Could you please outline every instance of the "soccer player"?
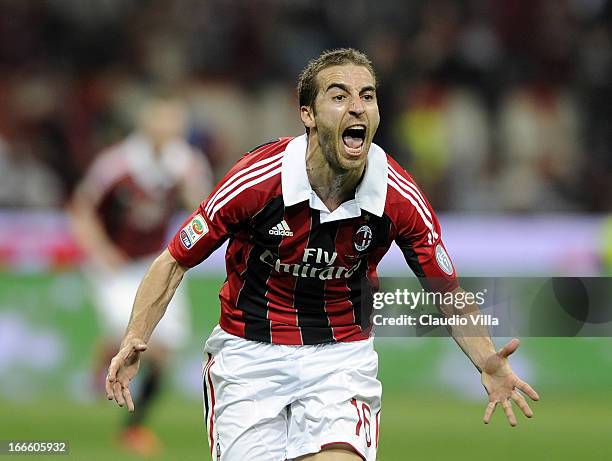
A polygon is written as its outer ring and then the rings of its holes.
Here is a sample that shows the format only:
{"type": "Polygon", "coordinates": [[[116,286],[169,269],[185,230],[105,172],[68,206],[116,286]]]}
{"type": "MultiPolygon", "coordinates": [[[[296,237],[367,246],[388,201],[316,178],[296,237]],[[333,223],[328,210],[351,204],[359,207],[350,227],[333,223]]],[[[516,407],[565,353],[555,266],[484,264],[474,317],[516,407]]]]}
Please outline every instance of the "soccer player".
{"type": "MultiPolygon", "coordinates": [[[[181,205],[190,210],[197,206],[203,195],[211,191],[210,170],[202,153],[195,150],[183,139],[186,116],[184,104],[178,99],[169,95],[154,95],[142,106],[137,130],[119,143],[105,150],[97,157],[76,191],[69,209],[76,236],[89,258],[87,271],[93,291],[94,304],[97,309],[105,337],[99,347],[104,371],[110,358],[115,354],[129,318],[130,305],[135,296],[140,281],[154,257],[163,249],[167,229],[173,215],[181,205]]],[[[183,345],[189,333],[189,320],[186,297],[180,291],[173,300],[169,314],[160,324],[156,336],[150,345],[150,352],[139,392],[139,410],[130,415],[120,435],[120,440],[125,447],[142,454],[154,453],[159,447],[156,437],[143,426],[143,420],[160,387],[160,382],[170,354],[183,345]]],[[[102,371],[100,383],[104,382],[102,371]]]]}
{"type": "MultiPolygon", "coordinates": [[[[180,228],[166,250],[155,260],[140,286],[121,349],[111,362],[107,380],[107,397],[133,410],[134,406],[128,385],[137,372],[140,358],[185,272],[205,259],[224,241],[229,239],[226,257],[227,278],[220,291],[221,320],[207,341],[203,378],[205,417],[213,460],[375,460],[380,428],[381,385],[377,378],[377,361],[369,317],[361,311],[369,290],[377,285],[376,265],[395,240],[411,268],[428,289],[446,292],[460,291],[453,266],[442,242],[440,226],[434,212],[410,175],[372,141],[379,123],[375,75],[368,57],[353,49],[340,49],[324,53],[305,67],[298,84],[300,115],[307,134],[294,138],[282,138],[259,147],[244,155],[180,228]]],[[[497,404],[501,403],[511,425],[516,425],[511,400],[529,417],[533,414],[519,390],[538,400],[536,392],[513,373],[506,358],[519,346],[516,339],[497,352],[486,330],[461,331],[458,327],[454,338],[480,372],[490,400],[483,420],[488,423],[497,404]]],[[[453,306],[440,306],[447,316],[459,311],[453,306]]]]}

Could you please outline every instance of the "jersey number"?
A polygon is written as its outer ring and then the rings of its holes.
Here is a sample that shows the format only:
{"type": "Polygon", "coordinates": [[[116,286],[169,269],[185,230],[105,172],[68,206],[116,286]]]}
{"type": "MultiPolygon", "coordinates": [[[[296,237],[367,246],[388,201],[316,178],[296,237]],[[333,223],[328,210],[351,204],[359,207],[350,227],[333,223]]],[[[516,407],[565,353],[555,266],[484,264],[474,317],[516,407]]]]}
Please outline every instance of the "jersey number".
{"type": "Polygon", "coordinates": [[[365,434],[366,443],[368,448],[370,447],[372,442],[371,435],[371,427],[370,423],[371,417],[371,410],[369,406],[365,403],[361,402],[357,402],[355,398],[351,399],[351,404],[354,406],[357,413],[357,421],[356,426],[355,433],[359,438],[361,431],[362,427],[363,427],[365,434]],[[361,403],[361,407],[359,404],[361,403]]]}

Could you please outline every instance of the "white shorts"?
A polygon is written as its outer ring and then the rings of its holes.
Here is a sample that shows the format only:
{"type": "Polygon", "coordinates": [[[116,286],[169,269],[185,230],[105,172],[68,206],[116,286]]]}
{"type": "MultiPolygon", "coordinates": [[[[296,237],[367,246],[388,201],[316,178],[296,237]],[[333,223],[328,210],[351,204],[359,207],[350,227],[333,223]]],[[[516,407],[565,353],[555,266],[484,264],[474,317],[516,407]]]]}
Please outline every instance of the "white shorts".
{"type": "Polygon", "coordinates": [[[283,461],[318,452],[331,444],[343,444],[353,449],[365,461],[375,461],[379,431],[382,387],[377,378],[378,357],[373,347],[373,338],[364,341],[300,346],[287,346],[250,341],[227,333],[217,326],[205,344],[206,359],[203,374],[204,406],[205,422],[213,461],[283,461]]]}
{"type": "MultiPolygon", "coordinates": [[[[104,333],[121,340],[127,326],[138,287],[152,260],[148,259],[128,264],[115,272],[89,269],[87,273],[93,292],[93,299],[104,333]]],[[[190,331],[190,322],[187,299],[184,293],[184,287],[179,286],[162,319],[155,329],[151,341],[172,349],[176,349],[182,347],[188,339],[190,331]]]]}

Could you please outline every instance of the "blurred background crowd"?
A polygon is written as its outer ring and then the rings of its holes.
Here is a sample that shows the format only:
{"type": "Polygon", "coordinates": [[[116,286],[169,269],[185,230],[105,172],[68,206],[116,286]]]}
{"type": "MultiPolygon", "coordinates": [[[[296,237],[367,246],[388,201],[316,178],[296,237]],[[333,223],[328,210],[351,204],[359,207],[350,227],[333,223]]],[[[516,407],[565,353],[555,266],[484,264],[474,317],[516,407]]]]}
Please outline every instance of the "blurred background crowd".
{"type": "Polygon", "coordinates": [[[133,128],[134,110],[149,92],[163,87],[184,96],[190,108],[188,140],[206,154],[218,178],[247,150],[272,138],[301,134],[295,89],[297,75],[306,62],[328,47],[353,46],[368,52],[378,73],[381,125],[375,141],[411,171],[438,210],[519,212],[568,211],[606,212],[612,209],[612,2],[605,0],[385,0],[369,1],[247,0],[0,0],[0,207],[61,207],[99,151],[123,138],[133,128]]]}

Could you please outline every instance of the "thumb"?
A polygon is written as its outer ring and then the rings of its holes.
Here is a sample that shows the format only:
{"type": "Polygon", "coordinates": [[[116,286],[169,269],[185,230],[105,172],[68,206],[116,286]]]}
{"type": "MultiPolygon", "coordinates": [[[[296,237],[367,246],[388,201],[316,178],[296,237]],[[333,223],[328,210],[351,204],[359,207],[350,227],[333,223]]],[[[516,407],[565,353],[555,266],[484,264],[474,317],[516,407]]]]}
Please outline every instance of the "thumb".
{"type": "Polygon", "coordinates": [[[501,358],[506,358],[510,355],[516,351],[520,344],[520,341],[516,338],[514,338],[508,342],[503,348],[499,350],[498,355],[501,358]]]}

